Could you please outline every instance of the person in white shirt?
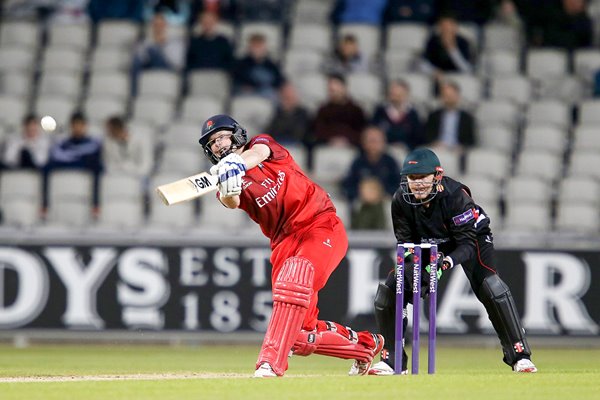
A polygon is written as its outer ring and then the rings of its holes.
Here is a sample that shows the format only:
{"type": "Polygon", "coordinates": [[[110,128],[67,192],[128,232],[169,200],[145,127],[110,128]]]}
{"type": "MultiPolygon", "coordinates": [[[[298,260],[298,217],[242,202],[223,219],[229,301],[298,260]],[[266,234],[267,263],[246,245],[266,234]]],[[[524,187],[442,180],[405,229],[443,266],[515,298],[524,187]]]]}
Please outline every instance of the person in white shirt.
{"type": "Polygon", "coordinates": [[[39,119],[36,115],[30,114],[23,118],[21,133],[15,133],[6,138],[2,159],[4,165],[9,168],[18,168],[41,169],[47,164],[48,160],[51,141],[49,136],[41,130],[39,119]]]}

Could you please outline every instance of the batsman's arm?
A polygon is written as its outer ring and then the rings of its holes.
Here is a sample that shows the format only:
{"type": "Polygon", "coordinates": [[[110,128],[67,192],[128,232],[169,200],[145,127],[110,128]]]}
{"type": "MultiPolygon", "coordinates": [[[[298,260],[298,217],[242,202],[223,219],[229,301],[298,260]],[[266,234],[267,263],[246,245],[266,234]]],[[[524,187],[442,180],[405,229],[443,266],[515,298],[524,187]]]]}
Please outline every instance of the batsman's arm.
{"type": "MultiPolygon", "coordinates": [[[[241,156],[244,160],[246,164],[246,169],[249,170],[257,166],[262,162],[266,160],[270,156],[271,152],[269,147],[263,144],[255,144],[251,148],[243,152],[241,156]]],[[[239,207],[240,203],[240,196],[231,196],[229,197],[218,197],[222,204],[229,208],[234,209],[239,207]]]]}

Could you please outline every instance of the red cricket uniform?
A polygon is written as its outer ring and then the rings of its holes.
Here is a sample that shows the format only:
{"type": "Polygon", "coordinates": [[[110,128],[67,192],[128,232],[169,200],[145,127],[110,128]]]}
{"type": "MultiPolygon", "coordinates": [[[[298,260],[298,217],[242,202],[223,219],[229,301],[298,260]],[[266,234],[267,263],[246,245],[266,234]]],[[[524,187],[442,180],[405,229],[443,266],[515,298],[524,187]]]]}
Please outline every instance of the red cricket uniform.
{"type": "Polygon", "coordinates": [[[285,260],[294,256],[304,257],[313,264],[315,271],[313,294],[302,328],[306,330],[312,330],[317,326],[318,307],[317,309],[318,291],[323,288],[329,277],[344,256],[348,246],[347,236],[343,224],[336,214],[336,210],[327,193],[304,174],[285,148],[278,143],[270,135],[262,134],[254,137],[246,146],[245,151],[256,144],[264,144],[270,148],[271,154],[268,158],[256,167],[248,170],[243,178],[243,188],[240,198],[240,208],[247,212],[252,219],[259,224],[264,234],[271,240],[272,283],[274,283],[285,260]]]}

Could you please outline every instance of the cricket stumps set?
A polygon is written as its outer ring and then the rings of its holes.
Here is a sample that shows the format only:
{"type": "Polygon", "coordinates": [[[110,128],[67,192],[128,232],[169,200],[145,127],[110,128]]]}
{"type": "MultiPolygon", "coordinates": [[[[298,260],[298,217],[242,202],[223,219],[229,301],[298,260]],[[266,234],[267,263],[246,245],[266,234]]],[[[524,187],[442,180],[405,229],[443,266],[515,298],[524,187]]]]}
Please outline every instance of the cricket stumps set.
{"type": "Polygon", "coordinates": [[[403,243],[397,245],[396,290],[395,349],[394,374],[402,374],[402,359],[404,340],[403,318],[404,314],[404,292],[405,254],[410,251],[413,255],[413,280],[412,284],[413,290],[413,318],[411,374],[419,374],[420,323],[421,293],[421,281],[422,249],[429,249],[429,264],[430,268],[429,277],[429,320],[428,343],[428,374],[435,373],[436,325],[437,287],[437,265],[438,251],[437,244],[423,243],[419,244],[409,243],[403,243]]]}

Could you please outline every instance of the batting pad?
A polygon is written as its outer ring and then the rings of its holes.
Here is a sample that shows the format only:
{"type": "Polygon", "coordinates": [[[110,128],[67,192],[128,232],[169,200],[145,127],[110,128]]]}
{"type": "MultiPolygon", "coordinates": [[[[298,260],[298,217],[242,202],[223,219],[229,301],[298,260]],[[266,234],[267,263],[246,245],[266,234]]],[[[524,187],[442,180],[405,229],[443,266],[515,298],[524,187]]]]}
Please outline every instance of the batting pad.
{"type": "Polygon", "coordinates": [[[285,261],[273,287],[273,311],[256,365],[257,369],[263,362],[268,362],[278,376],[282,376],[287,368],[287,357],[299,333],[313,293],[314,267],[308,260],[300,257],[290,257],[285,261]]]}

